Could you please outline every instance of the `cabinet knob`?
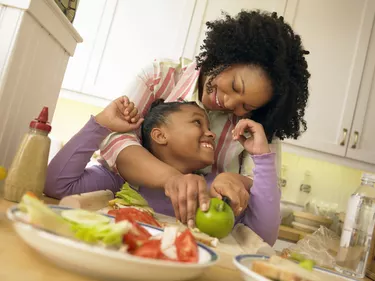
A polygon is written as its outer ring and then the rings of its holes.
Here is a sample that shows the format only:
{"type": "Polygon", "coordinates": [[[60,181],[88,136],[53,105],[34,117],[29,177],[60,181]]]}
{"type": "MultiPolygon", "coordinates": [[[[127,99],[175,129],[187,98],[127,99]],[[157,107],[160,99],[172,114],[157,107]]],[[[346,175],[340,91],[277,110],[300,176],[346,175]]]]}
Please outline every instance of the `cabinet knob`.
{"type": "Polygon", "coordinates": [[[355,131],[354,134],[354,141],[351,147],[352,149],[356,149],[357,147],[358,139],[359,135],[358,131],[355,131]]]}
{"type": "Polygon", "coordinates": [[[347,135],[348,130],[345,128],[343,130],[343,137],[340,143],[341,146],[345,146],[347,135]]]}

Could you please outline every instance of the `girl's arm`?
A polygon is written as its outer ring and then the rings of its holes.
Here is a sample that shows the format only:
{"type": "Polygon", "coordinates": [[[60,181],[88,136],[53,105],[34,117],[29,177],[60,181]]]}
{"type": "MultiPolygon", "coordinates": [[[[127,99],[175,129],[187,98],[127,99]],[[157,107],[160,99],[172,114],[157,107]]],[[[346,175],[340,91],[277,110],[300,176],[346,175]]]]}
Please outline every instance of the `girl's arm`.
{"type": "Polygon", "coordinates": [[[231,205],[237,215],[244,209],[245,209],[238,217],[236,221],[241,222],[248,226],[268,243],[273,246],[277,238],[280,221],[280,199],[281,195],[278,186],[278,181],[276,169],[276,154],[271,152],[262,125],[251,120],[247,119],[242,119],[237,124],[232,133],[234,140],[238,140],[243,146],[246,151],[252,158],[255,166],[253,170],[253,182],[250,189],[250,178],[240,174],[234,175],[223,176],[214,181],[210,190],[213,195],[218,194],[221,196],[226,195],[232,200],[231,205]],[[244,137],[248,132],[251,137],[244,137]]]}
{"type": "Polygon", "coordinates": [[[65,196],[75,194],[88,192],[92,191],[109,189],[114,192],[118,191],[124,181],[112,172],[100,165],[93,166],[88,168],[86,166],[95,151],[99,149],[99,145],[103,140],[111,131],[97,123],[92,115],[90,119],[86,124],[56,155],[51,161],[48,167],[47,176],[44,192],[47,196],[59,199],[65,196]]]}
{"type": "Polygon", "coordinates": [[[253,170],[254,175],[253,184],[250,190],[250,198],[248,202],[248,205],[244,212],[236,219],[236,223],[243,223],[255,232],[266,242],[271,245],[273,245],[277,239],[280,222],[280,202],[281,194],[277,184],[276,162],[276,154],[272,153],[252,156],[255,166],[253,170]]]}
{"type": "Polygon", "coordinates": [[[99,165],[88,168],[86,166],[94,152],[99,149],[99,145],[107,135],[113,131],[126,132],[132,131],[138,129],[143,120],[139,115],[133,103],[126,97],[120,97],[112,102],[101,112],[95,118],[91,117],[87,124],[61,149],[50,163],[47,172],[47,178],[44,193],[49,196],[60,199],[64,196],[68,195],[93,191],[109,189],[115,192],[121,187],[123,180],[119,176],[99,165]]]}

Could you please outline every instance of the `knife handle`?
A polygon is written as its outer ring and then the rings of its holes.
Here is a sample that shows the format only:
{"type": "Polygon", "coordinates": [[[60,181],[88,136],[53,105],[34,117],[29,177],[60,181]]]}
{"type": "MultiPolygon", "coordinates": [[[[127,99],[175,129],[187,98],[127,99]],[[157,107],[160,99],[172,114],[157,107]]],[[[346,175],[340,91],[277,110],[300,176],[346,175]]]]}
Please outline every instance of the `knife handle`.
{"type": "Polygon", "coordinates": [[[229,197],[225,196],[222,196],[222,201],[223,201],[230,206],[231,201],[230,201],[229,197]]]}

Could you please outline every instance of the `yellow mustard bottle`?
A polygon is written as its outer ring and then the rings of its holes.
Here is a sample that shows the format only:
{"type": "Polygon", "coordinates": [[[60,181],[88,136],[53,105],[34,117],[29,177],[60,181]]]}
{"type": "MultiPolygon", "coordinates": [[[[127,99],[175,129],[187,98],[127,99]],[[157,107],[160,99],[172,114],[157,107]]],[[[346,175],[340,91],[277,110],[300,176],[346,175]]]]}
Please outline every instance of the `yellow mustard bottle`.
{"type": "Polygon", "coordinates": [[[29,191],[33,193],[40,198],[43,193],[46,177],[47,168],[50,145],[50,139],[48,135],[51,130],[51,126],[48,122],[48,107],[44,107],[37,118],[30,123],[29,130],[25,135],[14,158],[7,175],[4,186],[4,199],[15,202],[19,202],[24,194],[29,191]]]}

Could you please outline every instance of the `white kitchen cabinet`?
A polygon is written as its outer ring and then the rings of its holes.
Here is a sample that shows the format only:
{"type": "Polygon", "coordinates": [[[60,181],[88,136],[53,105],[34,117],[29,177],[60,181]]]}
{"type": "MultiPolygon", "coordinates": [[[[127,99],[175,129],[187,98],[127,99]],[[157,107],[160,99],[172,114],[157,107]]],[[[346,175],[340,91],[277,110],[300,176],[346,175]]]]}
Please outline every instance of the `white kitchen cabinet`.
{"type": "Polygon", "coordinates": [[[83,92],[83,86],[93,52],[94,47],[97,39],[97,35],[100,24],[109,12],[113,14],[113,5],[117,1],[97,0],[93,1],[87,0],[81,0],[78,7],[76,16],[73,25],[84,39],[83,43],[82,43],[77,46],[74,58],[70,59],[67,68],[63,81],[62,88],[68,89],[72,91],[79,92],[83,92]]]}
{"type": "Polygon", "coordinates": [[[205,37],[206,27],[206,22],[214,20],[222,16],[222,11],[226,12],[233,16],[240,12],[242,10],[252,10],[257,9],[271,12],[275,11],[282,16],[286,2],[286,0],[230,0],[232,1],[224,0],[198,0],[194,12],[184,52],[184,57],[192,59],[199,53],[200,49],[199,49],[205,37]]]}
{"type": "Polygon", "coordinates": [[[0,138],[0,165],[8,168],[14,156],[23,136],[28,130],[30,122],[37,117],[44,106],[49,107],[49,121],[52,118],[69,57],[73,56],[76,45],[83,40],[53,0],[0,0],[0,138]]]}
{"type": "Polygon", "coordinates": [[[368,50],[362,81],[352,127],[350,133],[350,138],[348,142],[347,157],[369,163],[375,164],[375,127],[374,123],[375,119],[375,25],[374,23],[370,44],[368,50]]]}
{"type": "Polygon", "coordinates": [[[375,2],[371,0],[316,0],[312,1],[290,0],[286,6],[285,15],[286,20],[291,24],[295,31],[301,35],[305,48],[311,52],[307,58],[311,74],[310,87],[310,95],[306,111],[307,131],[297,140],[286,140],[286,142],[296,145],[345,157],[348,145],[348,139],[356,106],[356,102],[359,91],[375,13],[375,2]]]}
{"type": "Polygon", "coordinates": [[[109,100],[113,99],[124,93],[124,91],[138,73],[145,65],[149,64],[156,58],[164,58],[179,59],[182,55],[194,7],[196,1],[186,0],[181,1],[169,0],[149,0],[129,1],[115,0],[97,1],[91,10],[92,0],[81,0],[75,23],[76,30],[82,30],[84,40],[86,35],[89,41],[71,61],[65,78],[63,88],[70,90],[100,97],[109,100]]]}

